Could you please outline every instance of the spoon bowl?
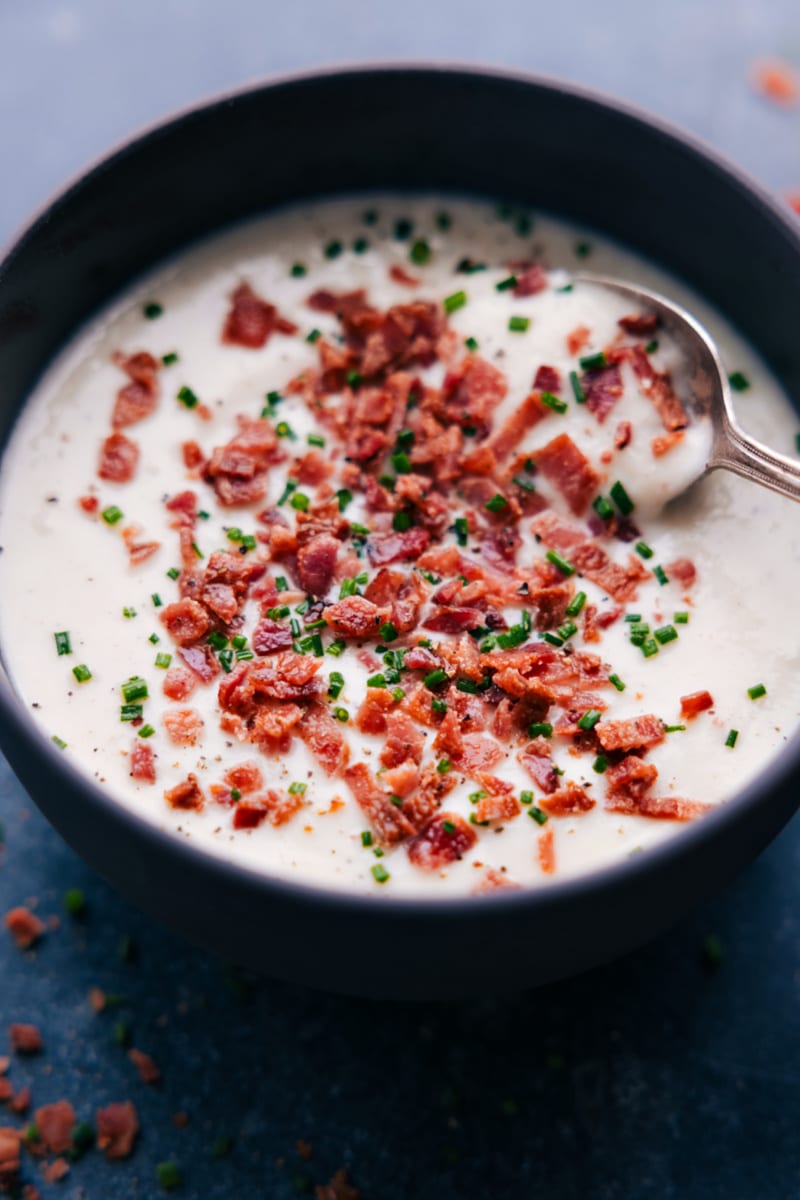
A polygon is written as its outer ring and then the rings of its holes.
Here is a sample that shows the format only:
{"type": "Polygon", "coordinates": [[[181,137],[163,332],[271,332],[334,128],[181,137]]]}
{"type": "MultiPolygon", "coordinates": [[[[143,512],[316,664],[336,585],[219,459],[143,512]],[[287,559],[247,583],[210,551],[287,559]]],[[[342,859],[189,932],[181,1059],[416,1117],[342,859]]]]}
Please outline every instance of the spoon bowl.
{"type": "Polygon", "coordinates": [[[800,500],[800,463],[772,450],[743,432],[735,420],[730,385],[714,340],[702,324],[683,307],[652,290],[598,274],[583,273],[573,276],[576,282],[602,288],[629,299],[634,305],[657,315],[661,326],[677,346],[686,364],[688,394],[683,399],[694,417],[710,420],[712,432],[711,445],[704,473],[723,468],[795,500],[800,500]]]}

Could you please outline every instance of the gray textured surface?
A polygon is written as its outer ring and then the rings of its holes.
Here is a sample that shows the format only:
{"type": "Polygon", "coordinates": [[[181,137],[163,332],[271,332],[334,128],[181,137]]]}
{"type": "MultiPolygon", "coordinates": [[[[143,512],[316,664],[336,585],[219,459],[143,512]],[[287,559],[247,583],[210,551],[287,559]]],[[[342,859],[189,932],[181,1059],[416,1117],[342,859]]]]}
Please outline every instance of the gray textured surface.
{"type": "MultiPolygon", "coordinates": [[[[58,912],[67,887],[82,886],[91,905],[85,923],[63,920],[32,956],[21,956],[0,936],[0,1054],[9,1020],[35,1019],[46,1038],[46,1055],[11,1067],[16,1083],[31,1082],[37,1104],[66,1095],[86,1117],[96,1104],[131,1096],[140,1110],[144,1134],[135,1158],[114,1169],[92,1154],[51,1194],[100,1200],[156,1196],[154,1164],[172,1155],[181,1165],[186,1198],[220,1200],[297,1196],[348,1162],[366,1200],[456,1200],[555,1197],[607,1200],[786,1199],[800,1195],[800,1146],[795,1133],[800,1093],[797,908],[800,897],[800,828],[796,823],[729,891],[658,943],[614,966],[544,991],[497,1004],[409,1007],[342,1000],[266,982],[249,985],[139,916],[89,873],[40,818],[4,766],[0,763],[0,815],[6,826],[6,850],[0,866],[0,911],[37,897],[40,914],[58,912]],[[119,1018],[131,1024],[135,1044],[155,1055],[165,1076],[159,1089],[145,1089],[115,1041],[112,1027],[119,1018]],[[92,984],[127,997],[120,1012],[95,1017],[86,1001],[92,984]],[[704,968],[700,946],[712,930],[723,939],[727,954],[719,971],[704,968]],[[210,1160],[209,1143],[221,1131],[236,1136],[235,1150],[223,1163],[210,1160]],[[122,933],[135,936],[139,961],[123,964],[116,949],[122,933]],[[303,1164],[293,1148],[298,1137],[313,1143],[314,1159],[303,1164]],[[191,1115],[188,1129],[175,1130],[169,1116],[181,1108],[191,1115]]],[[[800,13],[795,0],[677,0],[650,11],[637,0],[602,5],[572,0],[550,6],[515,0],[496,6],[472,0],[269,4],[253,0],[61,3],[0,1],[0,237],[5,237],[52,188],[115,140],[177,105],[273,71],[366,58],[451,57],[543,70],[611,90],[680,122],[712,141],[776,189],[800,185],[800,112],[785,113],[751,95],[745,76],[754,55],[778,53],[800,60],[800,13]]],[[[367,948],[379,972],[381,948],[367,948]]]]}

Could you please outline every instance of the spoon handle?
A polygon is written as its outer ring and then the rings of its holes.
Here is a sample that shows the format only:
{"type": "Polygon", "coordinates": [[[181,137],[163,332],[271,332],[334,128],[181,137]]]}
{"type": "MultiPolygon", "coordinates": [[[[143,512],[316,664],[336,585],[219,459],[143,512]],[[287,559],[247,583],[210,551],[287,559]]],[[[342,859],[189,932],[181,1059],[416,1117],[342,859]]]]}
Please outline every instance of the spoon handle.
{"type": "Polygon", "coordinates": [[[724,468],[769,488],[782,495],[795,500],[800,500],[800,462],[776,453],[741,431],[734,422],[726,418],[717,434],[707,469],[724,468]]]}

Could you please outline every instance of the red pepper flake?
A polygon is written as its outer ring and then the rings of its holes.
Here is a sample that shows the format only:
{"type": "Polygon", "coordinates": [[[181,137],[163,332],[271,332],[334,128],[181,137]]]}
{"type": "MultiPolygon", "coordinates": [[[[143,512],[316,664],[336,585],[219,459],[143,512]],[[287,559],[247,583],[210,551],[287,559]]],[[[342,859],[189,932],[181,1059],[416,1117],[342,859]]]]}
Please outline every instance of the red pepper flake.
{"type": "Polygon", "coordinates": [[[760,94],[775,104],[784,107],[794,107],[800,100],[800,75],[795,67],[783,60],[777,58],[758,60],[752,67],[751,76],[753,85],[760,94]]]}
{"type": "Polygon", "coordinates": [[[18,906],[9,911],[4,918],[4,923],[20,949],[27,950],[36,944],[45,932],[45,925],[27,908],[23,906],[18,906]]]}

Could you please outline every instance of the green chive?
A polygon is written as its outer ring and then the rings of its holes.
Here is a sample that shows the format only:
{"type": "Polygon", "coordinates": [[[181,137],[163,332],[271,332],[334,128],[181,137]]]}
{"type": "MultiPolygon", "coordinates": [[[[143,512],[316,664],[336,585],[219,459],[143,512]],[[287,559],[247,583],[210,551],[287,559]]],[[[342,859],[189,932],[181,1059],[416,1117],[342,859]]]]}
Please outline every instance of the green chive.
{"type": "Polygon", "coordinates": [[[409,457],[403,450],[394,452],[391,456],[392,465],[399,475],[411,472],[411,463],[409,457]]]}
{"type": "Polygon", "coordinates": [[[431,702],[431,706],[432,710],[440,714],[445,714],[448,710],[447,702],[438,697],[434,697],[431,702]]]}
{"type": "Polygon", "coordinates": [[[575,568],[567,561],[563,558],[554,550],[549,550],[546,554],[547,560],[555,566],[568,578],[575,573],[575,568]]]}
{"type": "Polygon", "coordinates": [[[165,366],[173,365],[179,361],[179,357],[177,353],[173,352],[170,352],[162,356],[162,364],[165,366]]]}
{"type": "Polygon", "coordinates": [[[340,240],[332,240],[325,246],[324,251],[325,257],[329,259],[333,259],[339,256],[344,248],[340,240]]]}
{"type": "Polygon", "coordinates": [[[585,731],[591,731],[601,719],[601,714],[598,710],[590,709],[584,713],[577,723],[578,727],[585,731]]]}
{"type": "Polygon", "coordinates": [[[84,892],[79,888],[72,888],[65,893],[62,901],[64,909],[70,917],[80,917],[84,915],[86,911],[86,902],[84,892]]]}
{"type": "Polygon", "coordinates": [[[512,274],[500,281],[495,285],[495,289],[499,292],[510,290],[516,287],[518,281],[516,276],[512,274]]]}
{"type": "Polygon", "coordinates": [[[626,686],[625,684],[617,674],[613,674],[609,676],[609,681],[616,690],[620,692],[624,691],[626,686]]]}
{"type": "Polygon", "coordinates": [[[678,638],[678,634],[673,625],[669,624],[654,630],[654,637],[662,646],[678,638]]]}
{"type": "Polygon", "coordinates": [[[290,504],[295,510],[305,512],[308,510],[310,503],[310,499],[306,494],[299,492],[295,492],[290,499],[290,504]]]}
{"type": "Polygon", "coordinates": [[[148,302],[143,307],[143,314],[148,320],[156,319],[163,314],[163,308],[158,302],[148,302]]]}
{"type": "Polygon", "coordinates": [[[77,1161],[93,1146],[95,1139],[95,1131],[91,1123],[84,1121],[76,1124],[71,1132],[71,1146],[69,1152],[69,1158],[73,1161],[77,1161]]]}
{"type": "Polygon", "coordinates": [[[746,691],[751,700],[755,700],[762,697],[767,694],[765,686],[762,683],[751,687],[746,691]]]}
{"type": "Polygon", "coordinates": [[[610,502],[600,494],[593,503],[593,507],[596,513],[604,520],[610,520],[614,515],[614,509],[610,502]]]}
{"type": "Polygon", "coordinates": [[[327,653],[332,656],[336,657],[340,657],[346,649],[346,642],[342,640],[336,640],[331,642],[327,648],[327,653]]]}
{"type": "Polygon", "coordinates": [[[349,714],[347,709],[340,707],[334,708],[334,715],[338,721],[345,723],[349,720],[349,714]]]}
{"type": "Polygon", "coordinates": [[[454,523],[454,528],[459,546],[466,546],[468,537],[468,522],[466,518],[457,518],[454,523]]]}
{"type": "Polygon", "coordinates": [[[280,421],[275,427],[275,431],[278,437],[283,438],[288,438],[293,441],[297,440],[297,436],[289,424],[284,421],[280,421]]]}
{"type": "Polygon", "coordinates": [[[364,212],[362,219],[366,225],[374,226],[378,220],[378,215],[377,211],[373,209],[369,209],[364,212]]]}
{"type": "Polygon", "coordinates": [[[113,525],[117,523],[123,518],[124,514],[116,505],[112,505],[103,510],[101,514],[103,520],[109,525],[113,525]]]}
{"type": "Polygon", "coordinates": [[[66,631],[54,633],[57,652],[58,656],[68,655],[72,653],[70,634],[66,631]]]}
{"type": "Polygon", "coordinates": [[[514,332],[527,332],[530,326],[530,318],[521,316],[512,316],[509,318],[508,327],[509,331],[514,332]]]}
{"type": "Polygon", "coordinates": [[[432,671],[423,678],[423,683],[426,688],[431,689],[435,688],[448,681],[447,672],[440,668],[432,671]]]}
{"type": "Polygon", "coordinates": [[[653,339],[645,345],[645,353],[650,354],[655,353],[658,349],[659,343],[657,339],[653,339]]]}
{"type": "Polygon", "coordinates": [[[425,265],[431,260],[431,250],[429,245],[424,239],[419,239],[412,244],[409,255],[411,261],[418,265],[425,265]]]}
{"type": "Polygon", "coordinates": [[[177,1165],[174,1161],[166,1161],[156,1165],[155,1170],[157,1180],[160,1187],[167,1191],[172,1190],[179,1186],[181,1179],[180,1171],[177,1165]]]}
{"type": "Polygon", "coordinates": [[[138,736],[142,738],[148,738],[154,735],[155,731],[154,727],[148,724],[144,724],[138,731],[138,736]]]}
{"type": "Polygon", "coordinates": [[[177,580],[181,574],[180,569],[174,567],[169,569],[166,573],[169,578],[173,580],[177,580]]]}
{"type": "Polygon", "coordinates": [[[542,637],[544,641],[553,646],[559,648],[564,645],[564,640],[558,635],[548,631],[543,634],[542,637]]]}
{"type": "Polygon", "coordinates": [[[412,523],[412,518],[410,513],[404,509],[394,514],[392,523],[394,531],[403,532],[409,529],[412,523]]]}
{"type": "Polygon", "coordinates": [[[486,502],[485,507],[488,511],[495,512],[501,512],[507,507],[509,502],[505,497],[498,493],[496,493],[491,499],[486,502]]]}
{"type": "Polygon", "coordinates": [[[663,586],[669,582],[668,576],[662,567],[660,565],[653,568],[653,573],[659,584],[663,586]]]}
{"type": "Polygon", "coordinates": [[[635,548],[636,552],[645,560],[652,558],[654,556],[654,552],[650,546],[642,540],[636,543],[635,548]]]}
{"type": "Polygon", "coordinates": [[[579,365],[582,370],[587,371],[596,370],[607,366],[607,360],[604,352],[600,352],[579,358],[579,365]]]}
{"type": "Polygon", "coordinates": [[[633,511],[635,506],[621,482],[617,480],[610,489],[610,494],[612,499],[621,513],[625,516],[629,515],[633,511]]]}
{"type": "Polygon", "coordinates": [[[676,624],[689,624],[689,613],[684,611],[682,612],[675,612],[673,618],[673,619],[676,624]]]}
{"type": "Polygon", "coordinates": [[[125,701],[128,703],[148,698],[148,688],[145,680],[138,676],[134,676],[120,686],[125,701]]]}
{"type": "Polygon", "coordinates": [[[192,389],[185,385],[178,390],[177,399],[182,405],[188,409],[192,409],[198,405],[199,401],[192,389]]]}
{"type": "Polygon", "coordinates": [[[548,738],[552,737],[553,727],[551,723],[547,722],[532,723],[528,727],[528,735],[530,738],[543,737],[548,738]]]}
{"type": "Polygon", "coordinates": [[[731,729],[728,734],[725,741],[725,745],[730,748],[734,748],[736,744],[739,735],[737,730],[731,729]]]}
{"type": "Polygon", "coordinates": [[[307,343],[311,344],[315,344],[322,336],[321,331],[317,328],[313,328],[308,334],[305,339],[307,343]]]}
{"type": "Polygon", "coordinates": [[[290,794],[297,795],[304,795],[307,790],[307,784],[300,782],[292,782],[289,786],[288,790],[290,794]]]}
{"type": "Polygon", "coordinates": [[[62,750],[67,748],[67,743],[63,740],[57,735],[53,735],[51,739],[58,748],[62,750]]]}
{"type": "Polygon", "coordinates": [[[442,212],[438,213],[436,219],[437,228],[443,232],[450,229],[452,223],[452,219],[449,213],[443,210],[442,212]]]}
{"type": "Polygon", "coordinates": [[[468,337],[465,341],[465,345],[468,350],[472,352],[476,352],[479,348],[479,344],[477,340],[473,337],[468,337]]]}
{"type": "Polygon", "coordinates": [[[681,732],[686,731],[686,724],[677,724],[675,725],[664,726],[664,733],[670,733],[681,732]]]}
{"type": "Polygon", "coordinates": [[[361,840],[362,846],[368,848],[372,846],[373,842],[373,836],[371,831],[363,831],[361,834],[361,840]]]}
{"type": "Polygon", "coordinates": [[[397,240],[405,240],[409,238],[413,230],[413,222],[406,218],[402,218],[395,221],[394,231],[394,235],[397,240]]]}
{"type": "Polygon", "coordinates": [[[443,306],[447,314],[451,314],[466,305],[468,299],[466,291],[460,290],[446,297],[443,302],[443,306]]]}
{"type": "Polygon", "coordinates": [[[295,262],[292,266],[290,272],[291,276],[297,278],[304,277],[307,273],[307,267],[302,262],[295,262]]]}
{"type": "Polygon", "coordinates": [[[576,403],[580,404],[584,404],[586,400],[585,394],[578,376],[577,372],[571,371],[569,377],[576,403]]]}
{"type": "Polygon", "coordinates": [[[535,822],[541,826],[547,822],[548,818],[547,814],[535,805],[529,809],[529,815],[535,822]]]}
{"type": "Polygon", "coordinates": [[[547,391],[543,391],[540,396],[541,402],[554,411],[560,414],[567,412],[568,408],[567,402],[547,391]]]}
{"type": "Polygon", "coordinates": [[[387,882],[390,878],[390,874],[381,863],[377,863],[371,867],[371,873],[376,882],[380,884],[387,882]]]}
{"type": "Polygon", "coordinates": [[[729,382],[732,389],[737,392],[744,392],[750,388],[750,381],[742,372],[736,371],[729,375],[729,382]]]}
{"type": "Polygon", "coordinates": [[[592,252],[592,245],[588,242],[582,241],[575,244],[574,251],[577,258],[586,258],[590,256],[592,252]]]}
{"type": "Polygon", "coordinates": [[[92,678],[91,672],[85,664],[81,664],[72,669],[73,674],[78,683],[84,683],[88,681],[92,678]]]}
{"type": "Polygon", "coordinates": [[[399,636],[396,628],[392,622],[390,621],[381,624],[379,632],[383,641],[390,642],[394,640],[399,636]]]}
{"type": "Polygon", "coordinates": [[[574,617],[580,614],[587,601],[587,594],[581,590],[573,598],[568,605],[565,611],[566,615],[570,617],[574,617]]]}
{"type": "Polygon", "coordinates": [[[436,765],[436,771],[440,774],[448,774],[452,768],[451,762],[447,759],[443,758],[438,761],[436,765]]]}
{"type": "Polygon", "coordinates": [[[606,771],[608,764],[607,758],[603,755],[598,755],[593,762],[593,770],[600,775],[606,771]]]}
{"type": "Polygon", "coordinates": [[[649,658],[658,653],[658,643],[653,639],[648,639],[643,642],[641,647],[644,658],[649,658]]]}
{"type": "Polygon", "coordinates": [[[372,676],[367,679],[367,687],[376,688],[384,688],[388,685],[385,676],[381,673],[372,676]]]}

